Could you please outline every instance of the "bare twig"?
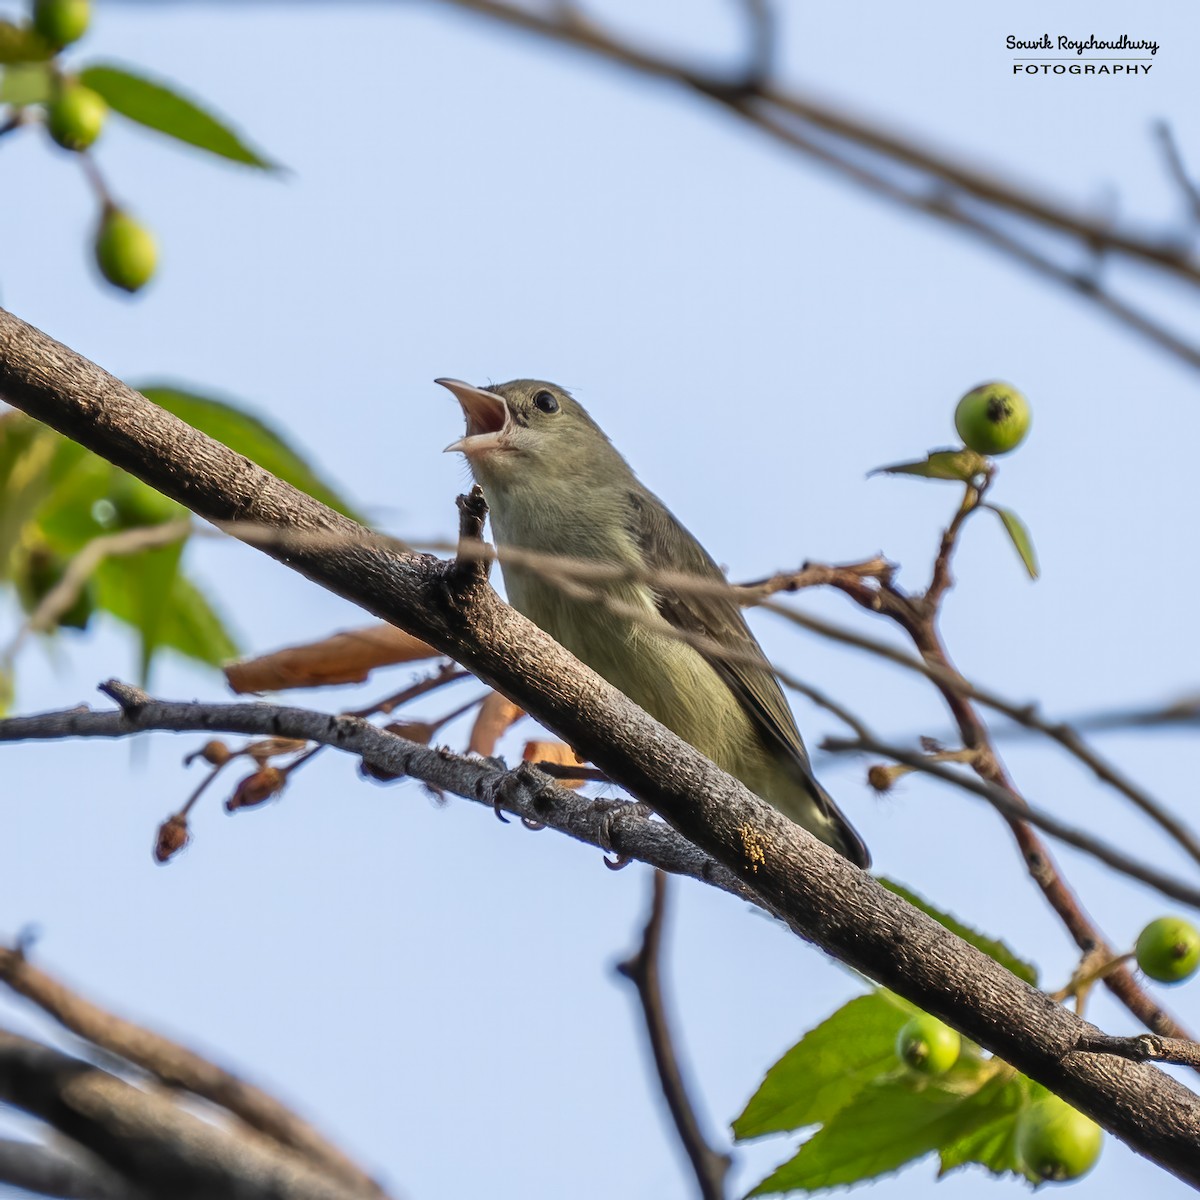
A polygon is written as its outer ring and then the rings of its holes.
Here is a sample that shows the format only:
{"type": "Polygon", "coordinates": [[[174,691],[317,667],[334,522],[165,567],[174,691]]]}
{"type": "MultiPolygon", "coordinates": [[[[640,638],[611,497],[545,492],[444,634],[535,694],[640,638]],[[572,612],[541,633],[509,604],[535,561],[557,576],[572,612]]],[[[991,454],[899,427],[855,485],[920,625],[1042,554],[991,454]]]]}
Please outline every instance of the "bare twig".
{"type": "MultiPolygon", "coordinates": [[[[1000,713],[1026,729],[1048,737],[1090,769],[1096,777],[1125,796],[1173,838],[1192,857],[1200,862],[1200,838],[1183,822],[1087,743],[1080,733],[1069,724],[1047,720],[1039,716],[1035,705],[1013,701],[990,689],[966,679],[957,671],[934,658],[920,659],[880,639],[801,612],[790,606],[767,600],[762,607],[819,636],[853,646],[931,680],[944,694],[951,692],[965,700],[973,700],[1000,713]]],[[[878,590],[859,587],[857,575],[840,576],[837,568],[831,568],[824,581],[849,595],[864,608],[877,613],[886,612],[889,603],[878,590]]],[[[895,605],[900,598],[893,591],[891,604],[895,605]]],[[[796,687],[796,681],[787,678],[789,686],[796,687]]]]}
{"type": "MultiPolygon", "coordinates": [[[[948,767],[935,756],[926,755],[881,740],[868,733],[852,739],[826,738],[821,747],[831,753],[863,753],[880,755],[982,797],[1008,819],[1026,821],[1061,841],[1094,857],[1117,871],[1152,887],[1167,896],[1200,909],[1200,888],[1189,885],[1154,867],[1140,862],[1125,853],[1029,804],[1027,800],[1007,787],[987,779],[976,779],[948,767]]],[[[967,751],[973,760],[975,752],[967,751]]]]}
{"type": "Polygon", "coordinates": [[[669,1112],[694,1172],[699,1193],[703,1200],[724,1200],[725,1182],[731,1163],[729,1155],[714,1150],[705,1138],[686,1086],[667,1017],[662,985],[660,960],[667,887],[667,877],[659,870],[653,876],[653,893],[651,907],[638,951],[617,966],[617,972],[629,980],[636,988],[658,1077],[669,1112]]]}
{"type": "Polygon", "coordinates": [[[441,688],[446,685],[470,677],[469,673],[448,662],[439,667],[436,671],[401,690],[385,698],[359,709],[347,710],[344,715],[366,718],[378,714],[387,715],[411,701],[441,688]]]}
{"type": "Polygon", "coordinates": [[[122,706],[120,711],[92,712],[82,707],[0,721],[0,742],[72,738],[122,738],[153,730],[191,733],[222,732],[251,736],[290,737],[332,747],[361,758],[395,777],[408,776],[464,798],[550,827],[604,851],[616,851],[663,870],[707,882],[755,904],[762,904],[736,877],[660,821],[653,820],[643,807],[624,800],[586,798],[559,786],[527,763],[509,771],[496,761],[467,756],[409,741],[359,718],[264,703],[177,703],[157,701],[129,684],[109,680],[102,689],[122,706]]]}
{"type": "Polygon", "coordinates": [[[679,60],[650,52],[600,27],[594,19],[564,18],[560,10],[523,7],[494,0],[444,0],[450,4],[620,64],[636,72],[673,82],[723,106],[761,131],[826,166],[852,182],[892,202],[949,223],[1086,300],[1192,366],[1200,368],[1200,347],[1172,332],[1154,318],[1100,287],[1093,270],[1070,271],[988,218],[1016,216],[1040,233],[1049,231],[1066,241],[1078,261],[1094,262],[1097,255],[1121,256],[1145,263],[1200,287],[1200,269],[1178,237],[1148,238],[1118,230],[1109,219],[1066,206],[996,175],[973,168],[897,133],[804,94],[771,84],[765,76],[755,81],[742,74],[720,76],[700,71],[679,60]],[[920,176],[918,183],[903,186],[890,175],[897,167],[920,176]]]}
{"type": "Polygon", "coordinates": [[[1168,175],[1178,188],[1188,210],[1190,219],[1194,223],[1200,222],[1200,189],[1188,173],[1171,126],[1165,121],[1157,121],[1154,126],[1154,132],[1159,143],[1168,175]]]}

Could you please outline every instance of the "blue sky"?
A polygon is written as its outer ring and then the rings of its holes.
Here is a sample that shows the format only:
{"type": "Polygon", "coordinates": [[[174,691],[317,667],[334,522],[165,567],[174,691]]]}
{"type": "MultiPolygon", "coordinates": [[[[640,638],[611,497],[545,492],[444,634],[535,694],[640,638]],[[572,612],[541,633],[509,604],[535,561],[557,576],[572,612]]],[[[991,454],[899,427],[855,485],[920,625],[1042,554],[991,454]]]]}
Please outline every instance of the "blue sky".
{"type": "MultiPolygon", "coordinates": [[[[993,523],[970,527],[944,618],[951,651],[968,675],[1057,715],[1172,698],[1196,688],[1193,453],[1200,436],[1197,377],[1069,295],[946,228],[857,191],[691,96],[433,5],[99,5],[93,34],[78,55],[140,63],[202,97],[292,170],[281,180],[226,167],[114,122],[97,151],[112,186],[162,237],[162,277],[133,302],[97,287],[87,260],[94,204],[71,160],[36,135],[7,138],[0,150],[0,301],[131,383],[167,379],[237,397],[284,431],[383,528],[409,538],[449,536],[466,468],[440,449],[459,434],[461,415],[433,378],[547,377],[573,388],[639,472],[736,578],[885,551],[918,586],[955,499],[951,488],[864,476],[870,468],[950,443],[956,397],[985,378],[1009,378],[1031,397],[1031,440],[1003,466],[995,494],[1031,525],[1045,575],[1031,585],[993,523]]],[[[644,1064],[635,1007],[611,967],[632,946],[650,887],[641,867],[611,874],[592,850],[500,823],[467,801],[435,807],[417,786],[368,787],[345,761],[322,755],[278,804],[228,820],[212,802],[198,814],[195,846],[164,870],[148,856],[155,825],[194,785],[179,760],[198,740],[159,735],[140,746],[5,747],[0,933],[40,926],[39,957],[98,1000],[191,1041],[285,1095],[407,1196],[598,1196],[685,1197],[691,1189],[644,1064]]],[[[868,2],[797,8],[782,22],[784,78],[978,163],[1150,229],[1181,219],[1150,131],[1154,118],[1170,118],[1185,154],[1200,169],[1194,84],[1200,17],[1169,3],[975,6],[868,2]],[[1154,37],[1162,46],[1144,79],[1012,78],[1004,38],[1043,32],[1154,37]]],[[[711,1128],[727,1125],[780,1052],[863,986],[847,972],[733,899],[688,884],[674,888],[669,980],[679,1024],[711,1128]]],[[[882,802],[866,790],[860,765],[831,764],[824,779],[871,844],[877,867],[1034,959],[1051,987],[1070,976],[1073,948],[1026,876],[1002,826],[973,799],[916,779],[882,802]]],[[[361,622],[361,613],[245,548],[204,540],[188,552],[248,650],[262,651],[361,622]]],[[[912,679],[759,615],[753,621],[771,655],[892,734],[947,733],[939,704],[912,679]]],[[[1181,872],[1184,860],[1077,768],[1034,742],[1004,749],[1030,799],[1181,872]]],[[[29,711],[93,700],[97,681],[137,670],[131,645],[104,626],[21,661],[19,708],[29,711]]],[[[732,61],[740,35],[730,5],[622,2],[603,11],[653,41],[732,61]]],[[[1178,811],[1193,816],[1191,738],[1115,735],[1102,748],[1178,811]]],[[[1127,944],[1166,903],[1062,849],[1062,867],[1113,942],[1127,944]]],[[[1112,1141],[1081,1195],[1185,1191],[1112,1141]]],[[[220,679],[165,661],[153,682],[163,696],[221,698],[220,679]]],[[[739,1151],[737,1179],[748,1186],[787,1152],[777,1141],[739,1151]]],[[[888,636],[837,597],[812,594],[804,609],[888,636]]],[[[927,1162],[877,1186],[880,1195],[924,1195],[935,1173],[927,1162]]],[[[316,697],[326,707],[357,705],[407,678],[403,668],[357,692],[316,697]]],[[[978,1196],[998,1185],[969,1172],[939,1183],[941,1197],[978,1196]]],[[[811,744],[839,728],[800,700],[796,715],[811,744]]],[[[1180,328],[1196,323],[1182,291],[1155,290],[1180,328]]],[[[1102,995],[1088,1015],[1116,1033],[1133,1027],[1102,995]]],[[[1200,990],[1165,997],[1184,1020],[1200,1026],[1200,990]]],[[[5,1018],[37,1031],[36,1017],[5,1001],[5,1018]]]]}

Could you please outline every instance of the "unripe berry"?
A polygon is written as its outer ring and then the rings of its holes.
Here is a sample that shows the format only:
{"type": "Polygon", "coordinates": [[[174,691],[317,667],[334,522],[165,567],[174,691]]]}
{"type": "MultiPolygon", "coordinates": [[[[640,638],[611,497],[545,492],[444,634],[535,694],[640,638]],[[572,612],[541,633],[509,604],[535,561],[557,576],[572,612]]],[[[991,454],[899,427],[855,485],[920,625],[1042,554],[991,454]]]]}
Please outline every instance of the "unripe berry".
{"type": "Polygon", "coordinates": [[[959,1033],[931,1015],[921,1014],[914,1017],[901,1028],[896,1040],[896,1052],[901,1061],[911,1070],[922,1075],[933,1076],[941,1075],[950,1070],[958,1060],[961,1049],[961,1038],[959,1033]]]}
{"type": "Polygon", "coordinates": [[[136,292],[152,278],[157,264],[157,244],[153,234],[128,213],[114,208],[105,212],[94,245],[96,261],[104,278],[114,285],[130,292],[136,292]]]}
{"type": "Polygon", "coordinates": [[[965,446],[984,455],[998,455],[1015,449],[1027,435],[1031,419],[1029,404],[1023,394],[1009,384],[997,381],[976,387],[964,395],[957,405],[955,416],[956,428],[965,446]]]}
{"type": "Polygon", "coordinates": [[[1200,964],[1200,932],[1190,923],[1178,917],[1161,917],[1149,923],[1138,936],[1135,952],[1138,965],[1145,974],[1158,982],[1169,983],[1181,982],[1194,974],[1200,964]]]}
{"type": "Polygon", "coordinates": [[[1018,1118],[1016,1141],[1018,1152],[1027,1170],[1040,1181],[1062,1182],[1079,1178],[1092,1168],[1099,1156],[1103,1140],[1103,1131],[1095,1122],[1055,1095],[1049,1095],[1032,1103],[1018,1118]]]}
{"type": "Polygon", "coordinates": [[[52,139],[67,150],[84,151],[95,142],[102,130],[108,113],[108,105],[97,92],[79,83],[64,82],[58,93],[47,105],[47,127],[52,139]]]}
{"type": "Polygon", "coordinates": [[[90,23],[91,9],[90,0],[34,0],[32,17],[35,30],[53,46],[62,47],[79,39],[86,31],[90,23]]]}

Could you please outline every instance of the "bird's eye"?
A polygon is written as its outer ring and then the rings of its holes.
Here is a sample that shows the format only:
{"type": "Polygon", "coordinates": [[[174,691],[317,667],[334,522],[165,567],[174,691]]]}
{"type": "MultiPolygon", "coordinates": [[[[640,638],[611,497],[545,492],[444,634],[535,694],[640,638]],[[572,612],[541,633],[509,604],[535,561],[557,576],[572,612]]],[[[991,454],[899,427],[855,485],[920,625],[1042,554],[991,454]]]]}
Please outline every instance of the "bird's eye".
{"type": "Polygon", "coordinates": [[[559,409],[559,403],[556,397],[550,392],[546,390],[541,390],[534,395],[533,400],[534,405],[541,411],[548,414],[556,413],[559,409]]]}

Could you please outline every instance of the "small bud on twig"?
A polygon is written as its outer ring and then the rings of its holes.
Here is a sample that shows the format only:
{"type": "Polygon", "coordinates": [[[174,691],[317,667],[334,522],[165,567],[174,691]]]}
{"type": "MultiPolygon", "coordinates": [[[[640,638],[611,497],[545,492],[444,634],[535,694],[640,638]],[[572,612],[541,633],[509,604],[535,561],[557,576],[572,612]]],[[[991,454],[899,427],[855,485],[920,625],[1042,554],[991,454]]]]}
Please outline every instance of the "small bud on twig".
{"type": "Polygon", "coordinates": [[[186,817],[181,814],[175,814],[162,823],[158,830],[153,854],[156,861],[161,864],[167,862],[183,849],[190,842],[190,833],[186,817]]]}
{"type": "Polygon", "coordinates": [[[270,766],[265,766],[241,780],[234,792],[225,805],[226,811],[231,813],[239,809],[253,807],[260,805],[282,790],[286,782],[286,773],[281,769],[270,766]]]}

